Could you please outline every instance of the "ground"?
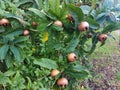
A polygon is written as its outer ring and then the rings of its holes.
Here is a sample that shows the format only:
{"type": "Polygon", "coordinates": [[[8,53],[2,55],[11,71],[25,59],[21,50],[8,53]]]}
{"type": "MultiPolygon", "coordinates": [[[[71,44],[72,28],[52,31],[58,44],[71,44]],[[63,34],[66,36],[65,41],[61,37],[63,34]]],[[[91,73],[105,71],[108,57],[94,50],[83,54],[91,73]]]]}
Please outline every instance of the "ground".
{"type": "Polygon", "coordinates": [[[103,47],[98,47],[95,52],[95,54],[94,52],[90,58],[92,62],[92,67],[91,71],[93,72],[92,75],[93,73],[93,78],[87,82],[90,82],[88,83],[90,88],[92,89],[90,90],[120,90],[120,81],[118,80],[120,77],[120,47],[119,43],[120,33],[119,31],[116,31],[112,33],[113,37],[114,35],[116,39],[115,40],[111,38],[108,39],[106,43],[103,47]]]}

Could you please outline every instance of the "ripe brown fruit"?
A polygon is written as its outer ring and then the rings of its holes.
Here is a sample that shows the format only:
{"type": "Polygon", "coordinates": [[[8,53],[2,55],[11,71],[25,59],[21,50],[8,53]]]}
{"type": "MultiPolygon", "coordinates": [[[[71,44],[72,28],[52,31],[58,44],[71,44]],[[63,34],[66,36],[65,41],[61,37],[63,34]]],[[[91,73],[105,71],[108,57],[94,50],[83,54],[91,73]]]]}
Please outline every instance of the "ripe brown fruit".
{"type": "Polygon", "coordinates": [[[78,30],[81,31],[85,31],[89,29],[89,23],[85,21],[81,22],[78,26],[78,30]]]}
{"type": "Polygon", "coordinates": [[[70,15],[72,14],[68,14],[67,17],[67,19],[73,22],[74,22],[74,20],[72,16],[70,15]]]}
{"type": "Polygon", "coordinates": [[[98,36],[98,40],[101,42],[105,42],[106,38],[107,40],[107,35],[105,34],[101,34],[98,36]]]}
{"type": "Polygon", "coordinates": [[[29,30],[24,30],[23,35],[25,36],[29,35],[30,31],[29,33],[29,30]]]}
{"type": "Polygon", "coordinates": [[[68,84],[68,80],[65,78],[60,78],[59,80],[58,78],[57,85],[60,86],[67,86],[68,84]]]}
{"type": "Polygon", "coordinates": [[[58,20],[53,23],[56,25],[62,27],[63,25],[61,21],[58,20]]]}
{"type": "Polygon", "coordinates": [[[9,20],[4,18],[0,20],[0,25],[6,26],[9,25],[9,20]]]}
{"type": "Polygon", "coordinates": [[[35,28],[36,27],[38,26],[38,22],[32,22],[32,24],[35,28]]]}
{"type": "Polygon", "coordinates": [[[67,57],[69,62],[74,62],[77,58],[76,54],[74,53],[70,53],[67,57]]]}
{"type": "Polygon", "coordinates": [[[55,69],[54,68],[51,72],[51,76],[54,77],[55,77],[61,72],[59,70],[55,69]]]}

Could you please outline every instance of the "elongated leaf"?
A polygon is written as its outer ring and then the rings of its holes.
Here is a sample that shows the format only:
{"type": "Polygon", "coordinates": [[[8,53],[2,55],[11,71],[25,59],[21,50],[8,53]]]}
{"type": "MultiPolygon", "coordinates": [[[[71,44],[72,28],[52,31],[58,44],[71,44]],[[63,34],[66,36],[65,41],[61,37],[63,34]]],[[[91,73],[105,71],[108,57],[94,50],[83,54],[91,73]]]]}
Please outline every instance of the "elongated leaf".
{"type": "Polygon", "coordinates": [[[6,35],[5,37],[10,38],[14,38],[14,37],[22,34],[24,32],[21,30],[16,30],[18,31],[11,32],[11,33],[6,35]]]}
{"type": "Polygon", "coordinates": [[[10,79],[8,77],[4,76],[4,73],[0,72],[0,84],[3,84],[1,85],[6,86],[6,84],[10,82],[10,79]]]}
{"type": "Polygon", "coordinates": [[[0,7],[1,9],[5,9],[6,8],[5,3],[5,2],[1,0],[0,3],[0,7]]]}
{"type": "Polygon", "coordinates": [[[32,0],[23,0],[17,3],[16,4],[17,7],[21,7],[20,6],[28,3],[32,3],[32,0]]]}
{"type": "Polygon", "coordinates": [[[12,18],[17,20],[24,26],[28,25],[29,27],[30,24],[28,22],[24,21],[22,17],[11,13],[5,13],[4,16],[8,18],[12,18]]]}
{"type": "Polygon", "coordinates": [[[105,13],[103,13],[99,14],[96,18],[96,19],[99,24],[103,24],[106,20],[106,16],[105,13]]]}
{"type": "Polygon", "coordinates": [[[10,13],[0,8],[0,15],[4,15],[4,13],[10,13]]]}
{"type": "Polygon", "coordinates": [[[82,8],[77,7],[73,5],[69,5],[70,10],[75,13],[76,13],[76,14],[78,17],[79,21],[83,20],[84,15],[81,9],[82,8]]]}
{"type": "Polygon", "coordinates": [[[0,60],[6,59],[5,58],[9,49],[9,45],[6,45],[6,44],[0,48],[0,60]]]}
{"type": "Polygon", "coordinates": [[[50,4],[50,10],[57,16],[61,15],[60,14],[60,0],[49,0],[50,4]]]}
{"type": "Polygon", "coordinates": [[[79,64],[74,65],[76,66],[72,66],[72,70],[78,72],[83,71],[81,70],[86,70],[86,68],[79,64]]]}
{"type": "Polygon", "coordinates": [[[5,28],[4,27],[0,27],[0,33],[4,32],[5,30],[5,28]]]}
{"type": "Polygon", "coordinates": [[[109,13],[108,18],[108,22],[113,23],[117,21],[116,18],[116,17],[113,13],[109,13]]]}
{"type": "MultiPolygon", "coordinates": [[[[45,11],[48,11],[50,9],[49,6],[49,2],[46,0],[44,0],[44,6],[45,7],[40,7],[45,11]]],[[[39,1],[40,1],[41,0],[39,0],[39,1]]],[[[42,6],[43,4],[41,5],[42,6]]]]}
{"type": "Polygon", "coordinates": [[[68,52],[73,52],[77,46],[79,42],[79,39],[77,38],[75,39],[73,39],[70,43],[66,50],[68,50],[65,52],[70,53],[68,52]]]}
{"type": "Polygon", "coordinates": [[[41,0],[34,0],[36,4],[40,9],[42,5],[42,3],[44,1],[41,0]]]}
{"type": "Polygon", "coordinates": [[[3,74],[5,75],[3,76],[11,76],[15,74],[15,71],[11,70],[9,70],[3,74]]]}
{"type": "Polygon", "coordinates": [[[5,58],[5,62],[7,67],[10,68],[13,64],[12,63],[12,59],[9,53],[8,53],[5,58]]]}
{"type": "Polygon", "coordinates": [[[12,90],[24,90],[25,88],[25,80],[21,75],[19,71],[17,71],[17,72],[14,77],[13,77],[11,81],[13,81],[10,83],[12,87],[12,90]]]}
{"type": "Polygon", "coordinates": [[[84,67],[77,62],[76,61],[76,65],[70,65],[67,69],[65,73],[71,77],[79,79],[84,79],[89,77],[90,75],[89,71],[84,67]]]}
{"type": "Polygon", "coordinates": [[[98,14],[98,17],[97,15],[96,20],[100,19],[106,15],[106,13],[100,13],[102,14],[98,14]]]}
{"type": "Polygon", "coordinates": [[[89,73],[87,71],[83,70],[79,72],[74,72],[74,71],[66,73],[70,76],[70,77],[80,79],[84,79],[89,77],[89,73]]]}
{"type": "Polygon", "coordinates": [[[46,18],[43,12],[37,9],[33,8],[29,8],[28,10],[34,13],[40,17],[41,19],[46,20],[46,18]]]}
{"type": "Polygon", "coordinates": [[[12,45],[11,44],[10,49],[14,56],[17,61],[20,61],[21,59],[21,57],[20,52],[18,48],[12,45]]]}
{"type": "Polygon", "coordinates": [[[81,8],[84,14],[89,14],[89,13],[91,9],[91,7],[87,5],[83,5],[79,8],[81,8]]]}
{"type": "Polygon", "coordinates": [[[89,17],[85,19],[87,20],[86,21],[89,23],[90,27],[90,28],[94,29],[98,29],[99,28],[99,24],[93,19],[89,17]]]}
{"type": "Polygon", "coordinates": [[[57,31],[63,31],[63,27],[60,27],[56,25],[53,25],[52,28],[57,31]]]}
{"type": "Polygon", "coordinates": [[[35,60],[34,63],[35,64],[48,69],[53,69],[58,68],[58,66],[56,62],[50,59],[46,58],[41,58],[39,61],[35,60]]]}
{"type": "Polygon", "coordinates": [[[98,42],[98,35],[100,34],[95,34],[97,35],[93,36],[92,40],[92,44],[89,55],[92,53],[94,53],[92,52],[96,49],[96,45],[98,42]]]}
{"type": "Polygon", "coordinates": [[[60,5],[60,0],[49,0],[51,9],[54,10],[58,10],[60,5]]]}
{"type": "Polygon", "coordinates": [[[21,36],[21,37],[15,39],[14,42],[14,43],[18,43],[23,42],[29,39],[28,38],[28,37],[21,36]]]}
{"type": "Polygon", "coordinates": [[[30,78],[31,77],[26,77],[28,82],[27,87],[28,90],[30,90],[30,89],[32,82],[30,78]]]}
{"type": "Polygon", "coordinates": [[[69,5],[70,12],[75,22],[75,29],[77,29],[78,25],[79,22],[83,20],[84,15],[81,9],[82,8],[77,7],[73,5],[69,5]]]}
{"type": "Polygon", "coordinates": [[[103,33],[106,33],[114,31],[120,29],[120,23],[114,23],[110,24],[103,29],[103,33]]]}

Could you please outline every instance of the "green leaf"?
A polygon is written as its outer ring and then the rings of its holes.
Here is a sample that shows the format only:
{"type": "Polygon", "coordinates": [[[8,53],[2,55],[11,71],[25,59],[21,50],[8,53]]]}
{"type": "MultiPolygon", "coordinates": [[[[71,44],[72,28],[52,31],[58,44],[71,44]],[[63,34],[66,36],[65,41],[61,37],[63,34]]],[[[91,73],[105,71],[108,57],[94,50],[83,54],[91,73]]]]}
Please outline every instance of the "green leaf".
{"type": "Polygon", "coordinates": [[[112,23],[108,25],[103,29],[102,33],[106,33],[114,31],[120,29],[120,23],[112,23]]]}
{"type": "Polygon", "coordinates": [[[28,82],[27,86],[27,90],[30,90],[31,84],[32,86],[32,82],[30,78],[31,77],[26,77],[28,82]]]}
{"type": "Polygon", "coordinates": [[[30,0],[24,0],[20,1],[17,3],[16,4],[17,7],[19,7],[25,4],[30,3],[34,3],[30,0]]]}
{"type": "Polygon", "coordinates": [[[41,19],[46,20],[46,18],[43,12],[37,9],[33,8],[29,8],[28,10],[34,13],[40,17],[41,19]]]}
{"type": "Polygon", "coordinates": [[[25,79],[21,76],[19,71],[17,71],[17,72],[13,78],[11,80],[10,87],[11,85],[11,90],[24,90],[25,88],[25,79]]]}
{"type": "Polygon", "coordinates": [[[0,7],[1,9],[5,9],[6,8],[5,3],[4,1],[0,1],[0,7]]]}
{"type": "Polygon", "coordinates": [[[83,70],[79,72],[72,71],[74,72],[69,72],[67,73],[70,77],[80,79],[84,79],[89,77],[89,75],[88,71],[83,70]]]}
{"type": "MultiPolygon", "coordinates": [[[[40,7],[45,11],[48,11],[50,9],[49,6],[49,2],[47,0],[43,0],[45,1],[43,2],[44,3],[44,6],[45,7],[40,7]]],[[[41,6],[43,5],[42,3],[42,5],[41,6]]]]}
{"type": "Polygon", "coordinates": [[[2,84],[4,86],[8,85],[6,84],[10,82],[10,79],[6,76],[4,76],[4,73],[0,72],[0,84],[2,84]]]}
{"type": "Polygon", "coordinates": [[[77,29],[78,25],[78,23],[82,21],[84,17],[84,15],[81,9],[82,8],[77,7],[73,5],[69,5],[70,12],[75,22],[75,29],[77,29]]]}
{"type": "Polygon", "coordinates": [[[15,71],[11,70],[9,70],[3,74],[5,75],[3,76],[11,76],[15,74],[15,71]]]}
{"type": "Polygon", "coordinates": [[[74,65],[76,66],[72,66],[72,70],[78,72],[80,72],[82,70],[86,70],[86,68],[79,64],[74,65]]]}
{"type": "Polygon", "coordinates": [[[103,13],[99,14],[96,18],[96,19],[99,24],[103,24],[106,20],[106,15],[105,14],[107,13],[103,13]]]}
{"type": "Polygon", "coordinates": [[[74,51],[77,46],[79,42],[79,39],[78,38],[71,40],[71,41],[68,46],[66,50],[67,53],[72,52],[74,51]]]}
{"type": "Polygon", "coordinates": [[[76,61],[76,65],[71,64],[66,70],[66,72],[65,72],[68,76],[79,79],[84,79],[90,77],[90,74],[88,70],[77,62],[76,61]]]}
{"type": "Polygon", "coordinates": [[[45,31],[48,24],[49,23],[40,23],[42,24],[38,25],[37,30],[41,31],[45,31]]]}
{"type": "Polygon", "coordinates": [[[40,8],[42,7],[42,5],[43,1],[41,0],[35,0],[36,5],[40,8]]]}
{"type": "Polygon", "coordinates": [[[49,90],[51,89],[45,88],[40,88],[40,90],[49,90]]]}
{"type": "Polygon", "coordinates": [[[37,60],[34,61],[34,65],[35,64],[48,69],[53,69],[58,68],[58,66],[56,62],[50,59],[46,58],[41,58],[39,61],[37,60]]]}
{"type": "Polygon", "coordinates": [[[6,59],[5,58],[9,49],[9,45],[6,45],[6,44],[0,48],[0,60],[6,59]]]}
{"type": "Polygon", "coordinates": [[[21,37],[16,38],[14,41],[14,43],[18,43],[23,42],[28,40],[28,37],[21,36],[21,37]]]}
{"type": "Polygon", "coordinates": [[[21,56],[20,52],[18,48],[12,45],[11,44],[10,49],[14,56],[17,61],[20,61],[21,60],[21,56]]]}
{"type": "Polygon", "coordinates": [[[82,11],[81,8],[77,7],[76,6],[71,4],[70,6],[69,4],[70,11],[71,11],[77,15],[80,22],[81,20],[82,22],[84,15],[82,11]]]}
{"type": "Polygon", "coordinates": [[[5,36],[6,37],[12,39],[14,39],[14,37],[22,34],[24,32],[21,30],[17,30],[15,31],[10,33],[5,36]]]}
{"type": "Polygon", "coordinates": [[[91,9],[91,7],[87,5],[83,5],[79,8],[81,8],[84,14],[89,14],[89,13],[91,9]]]}
{"type": "Polygon", "coordinates": [[[5,28],[4,27],[0,27],[0,33],[4,32],[5,30],[5,28]]]}
{"type": "Polygon", "coordinates": [[[13,63],[12,62],[12,58],[9,53],[6,55],[5,62],[7,67],[10,68],[11,67],[13,63]]]}
{"type": "Polygon", "coordinates": [[[57,16],[61,15],[60,14],[60,0],[49,0],[50,4],[50,10],[57,16]]]}
{"type": "Polygon", "coordinates": [[[4,16],[8,18],[12,18],[17,20],[24,26],[28,25],[29,27],[30,24],[28,22],[24,21],[22,17],[21,16],[10,13],[5,13],[4,16]]]}
{"type": "Polygon", "coordinates": [[[113,23],[117,21],[116,18],[116,16],[114,14],[110,13],[109,14],[107,17],[107,21],[111,23],[113,23]]]}
{"type": "Polygon", "coordinates": [[[93,36],[92,40],[92,44],[89,55],[93,53],[96,48],[96,44],[98,43],[98,35],[100,34],[97,34],[93,36]]]}
{"type": "Polygon", "coordinates": [[[90,28],[94,29],[98,29],[99,28],[99,24],[93,19],[89,17],[87,17],[86,20],[88,22],[90,26],[90,28]]]}
{"type": "Polygon", "coordinates": [[[58,31],[63,31],[63,27],[57,26],[58,25],[54,25],[53,24],[52,29],[58,31]]]}

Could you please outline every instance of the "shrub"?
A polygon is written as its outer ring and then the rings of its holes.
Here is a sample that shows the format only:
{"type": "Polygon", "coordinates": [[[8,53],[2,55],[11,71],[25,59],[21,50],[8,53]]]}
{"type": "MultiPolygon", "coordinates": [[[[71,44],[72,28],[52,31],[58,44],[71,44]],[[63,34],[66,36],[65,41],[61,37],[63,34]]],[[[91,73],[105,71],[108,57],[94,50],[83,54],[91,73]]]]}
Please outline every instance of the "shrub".
{"type": "MultiPolygon", "coordinates": [[[[57,90],[59,88],[65,88],[69,90],[77,89],[76,86],[80,83],[77,81],[87,79],[91,77],[89,70],[84,66],[87,64],[85,59],[92,53],[94,52],[97,43],[99,43],[98,36],[101,34],[105,34],[109,35],[109,33],[116,29],[120,28],[118,23],[113,20],[110,15],[104,17],[105,14],[97,14],[94,8],[90,6],[82,5],[82,2],[80,7],[75,5],[73,0],[66,0],[62,1],[58,0],[14,0],[2,0],[0,3],[1,4],[0,15],[1,21],[3,18],[6,19],[10,22],[6,24],[1,24],[0,29],[0,58],[1,62],[0,83],[0,88],[5,88],[9,90],[21,90],[25,89],[30,90],[32,89],[37,90],[48,90],[53,89],[57,90]],[[66,87],[61,87],[57,85],[57,80],[60,78],[65,78],[69,81],[66,87]],[[73,62],[69,62],[67,56],[71,53],[75,53],[77,58],[73,62]],[[51,70],[58,69],[60,72],[55,78],[51,77],[51,70]],[[85,30],[79,30],[78,25],[83,21],[87,22],[87,28],[83,22],[82,27],[85,30]],[[89,34],[93,34],[91,38],[87,38],[89,34]],[[103,23],[104,20],[108,23],[103,23]]],[[[101,42],[101,46],[105,44],[105,42],[101,42]]]]}

